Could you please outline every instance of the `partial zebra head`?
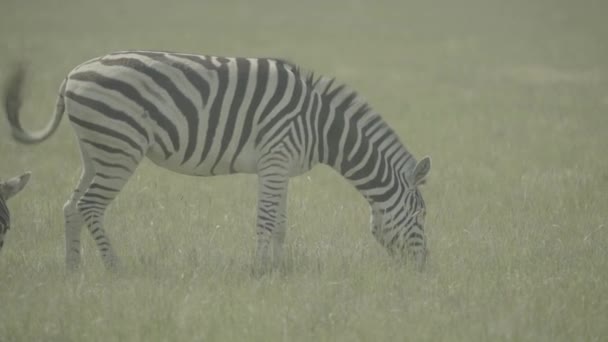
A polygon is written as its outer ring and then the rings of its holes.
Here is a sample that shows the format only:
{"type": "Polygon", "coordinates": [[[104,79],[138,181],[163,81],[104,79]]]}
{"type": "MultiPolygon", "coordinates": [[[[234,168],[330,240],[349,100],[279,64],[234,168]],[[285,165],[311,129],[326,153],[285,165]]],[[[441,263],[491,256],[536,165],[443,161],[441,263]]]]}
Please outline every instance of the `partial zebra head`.
{"type": "Polygon", "coordinates": [[[424,184],[431,167],[431,160],[428,156],[420,160],[413,169],[406,174],[402,175],[403,193],[397,197],[400,203],[393,203],[387,208],[382,211],[372,209],[371,229],[374,236],[389,252],[393,256],[399,259],[406,259],[413,256],[416,266],[420,269],[424,267],[427,255],[426,240],[424,230],[426,211],[426,206],[421,193],[419,187],[424,184]]]}
{"type": "Polygon", "coordinates": [[[10,198],[15,195],[22,190],[28,181],[31,173],[27,172],[22,175],[17,177],[12,178],[6,181],[0,181],[0,250],[2,249],[4,242],[5,235],[10,227],[10,217],[8,208],[6,205],[6,201],[10,198]]]}

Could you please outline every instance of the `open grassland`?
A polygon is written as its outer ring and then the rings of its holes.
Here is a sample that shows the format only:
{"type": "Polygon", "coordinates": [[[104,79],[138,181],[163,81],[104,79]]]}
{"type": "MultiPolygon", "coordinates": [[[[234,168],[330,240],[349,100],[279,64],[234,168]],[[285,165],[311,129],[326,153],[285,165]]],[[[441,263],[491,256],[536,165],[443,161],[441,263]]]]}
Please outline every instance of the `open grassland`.
{"type": "Polygon", "coordinates": [[[323,166],[291,182],[287,266],[283,272],[256,279],[250,276],[254,244],[255,176],[203,178],[181,177],[144,162],[107,213],[106,226],[124,266],[117,275],[106,274],[87,231],[83,231],[84,263],[82,272],[67,276],[64,266],[62,206],[79,178],[80,161],[70,125],[64,122],[51,140],[39,146],[18,146],[10,138],[6,121],[0,120],[0,176],[7,177],[29,169],[34,174],[26,190],[10,202],[14,223],[0,258],[0,341],[408,341],[602,341],[608,336],[608,30],[605,1],[294,1],[77,1],[0,1],[0,76],[4,78],[14,60],[27,59],[31,70],[24,113],[27,127],[41,127],[51,114],[59,84],[70,68],[87,59],[116,49],[158,49],[224,55],[281,56],[338,79],[359,90],[395,129],[415,156],[432,155],[432,175],[423,192],[428,206],[427,229],[432,256],[424,274],[393,265],[368,231],[367,204],[346,182],[323,166]]]}

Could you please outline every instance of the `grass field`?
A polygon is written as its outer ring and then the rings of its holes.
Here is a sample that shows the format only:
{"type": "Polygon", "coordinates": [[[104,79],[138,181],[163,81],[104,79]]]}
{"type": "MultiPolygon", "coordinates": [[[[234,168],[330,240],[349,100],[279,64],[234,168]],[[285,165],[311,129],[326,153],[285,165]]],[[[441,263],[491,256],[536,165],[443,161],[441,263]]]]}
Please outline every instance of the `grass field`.
{"type": "Polygon", "coordinates": [[[82,271],[68,276],[64,266],[63,205],[78,180],[80,161],[70,125],[64,122],[52,138],[37,147],[14,144],[5,119],[0,120],[0,176],[5,178],[29,169],[34,173],[28,187],[10,202],[14,223],[0,257],[0,341],[606,341],[608,334],[608,32],[606,1],[480,1],[268,1],[81,1],[3,0],[0,4],[0,77],[5,78],[15,60],[26,59],[31,69],[23,118],[28,128],[41,128],[51,115],[60,81],[71,68],[87,59],[115,50],[158,49],[220,55],[280,56],[343,81],[363,94],[393,127],[416,157],[433,156],[432,176],[423,191],[428,208],[427,229],[432,258],[424,274],[395,266],[369,233],[367,203],[338,175],[323,166],[290,182],[287,270],[257,279],[250,275],[254,246],[255,176],[193,178],[172,174],[145,161],[107,213],[106,226],[124,266],[116,276],[105,272],[87,230],[83,230],[84,254],[82,271]]]}

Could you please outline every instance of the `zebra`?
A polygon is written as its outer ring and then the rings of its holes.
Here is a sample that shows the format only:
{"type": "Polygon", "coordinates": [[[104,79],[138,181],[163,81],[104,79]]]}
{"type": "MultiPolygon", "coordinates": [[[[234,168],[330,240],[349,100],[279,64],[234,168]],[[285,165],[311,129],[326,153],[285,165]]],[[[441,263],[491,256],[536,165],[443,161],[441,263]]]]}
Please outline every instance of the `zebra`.
{"type": "Polygon", "coordinates": [[[29,181],[31,173],[27,172],[20,176],[14,177],[4,181],[0,180],[0,252],[4,244],[4,238],[10,227],[10,214],[7,206],[6,201],[21,191],[29,181]]]}
{"type": "Polygon", "coordinates": [[[426,208],[419,187],[426,179],[431,163],[428,155],[417,162],[388,125],[357,92],[329,77],[321,76],[283,59],[211,56],[159,51],[121,51],[110,53],[87,61],[72,69],[61,84],[53,116],[44,129],[32,132],[22,129],[19,117],[25,68],[18,66],[8,80],[4,101],[13,137],[21,143],[32,144],[45,140],[56,130],[65,111],[75,131],[82,161],[82,171],[78,185],[64,206],[66,261],[67,269],[78,269],[81,257],[80,239],[81,227],[86,226],[95,241],[106,269],[116,269],[118,259],[104,229],[104,213],[144,157],[159,166],[181,174],[196,176],[210,176],[240,173],[257,175],[257,202],[255,268],[264,270],[275,266],[282,257],[286,228],[286,205],[289,179],[308,171],[317,164],[327,164],[349,181],[367,200],[371,208],[371,234],[397,259],[406,261],[410,256],[419,268],[424,267],[427,251],[424,227],[426,208]]]}

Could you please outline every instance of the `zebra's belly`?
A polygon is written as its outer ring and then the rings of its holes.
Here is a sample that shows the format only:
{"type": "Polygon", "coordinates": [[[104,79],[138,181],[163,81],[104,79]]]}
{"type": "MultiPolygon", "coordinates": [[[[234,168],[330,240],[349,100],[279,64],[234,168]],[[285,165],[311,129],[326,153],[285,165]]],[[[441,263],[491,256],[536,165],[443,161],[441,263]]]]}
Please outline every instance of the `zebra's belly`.
{"type": "Polygon", "coordinates": [[[167,157],[164,151],[158,146],[153,145],[148,151],[146,155],[154,164],[169,170],[186,175],[201,176],[209,176],[240,173],[253,174],[257,172],[258,153],[254,150],[245,148],[235,158],[233,154],[225,154],[221,155],[211,152],[202,162],[194,158],[183,163],[182,156],[176,154],[172,154],[167,157]]]}

